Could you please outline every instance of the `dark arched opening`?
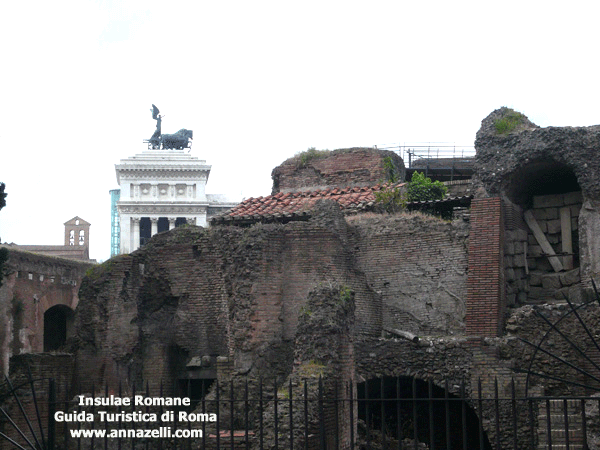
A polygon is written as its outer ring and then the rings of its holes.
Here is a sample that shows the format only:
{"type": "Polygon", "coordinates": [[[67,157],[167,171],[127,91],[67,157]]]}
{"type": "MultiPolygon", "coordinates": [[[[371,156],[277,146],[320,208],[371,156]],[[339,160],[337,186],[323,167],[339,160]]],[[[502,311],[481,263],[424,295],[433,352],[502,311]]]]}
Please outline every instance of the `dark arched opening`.
{"type": "Polygon", "coordinates": [[[579,216],[583,201],[581,189],[574,171],[567,165],[548,158],[531,161],[519,167],[506,179],[504,192],[509,201],[505,203],[505,222],[507,241],[505,247],[505,272],[507,287],[508,304],[553,302],[567,300],[580,301],[581,291],[579,269],[579,216]]]}
{"type": "Polygon", "coordinates": [[[533,196],[541,196],[563,194],[581,190],[574,172],[566,165],[550,159],[533,161],[516,169],[510,177],[507,183],[506,193],[511,201],[525,209],[533,208],[533,196]]]}
{"type": "Polygon", "coordinates": [[[74,313],[72,309],[64,305],[57,305],[48,309],[44,314],[44,351],[53,351],[58,350],[65,345],[67,339],[70,335],[72,330],[74,319],[74,313]]]}
{"type": "Polygon", "coordinates": [[[462,448],[491,450],[491,446],[475,412],[466,401],[428,382],[408,377],[384,377],[357,384],[359,431],[359,440],[364,440],[367,447],[380,448],[397,448],[400,441],[410,440],[412,446],[416,441],[426,444],[428,448],[462,448]]]}

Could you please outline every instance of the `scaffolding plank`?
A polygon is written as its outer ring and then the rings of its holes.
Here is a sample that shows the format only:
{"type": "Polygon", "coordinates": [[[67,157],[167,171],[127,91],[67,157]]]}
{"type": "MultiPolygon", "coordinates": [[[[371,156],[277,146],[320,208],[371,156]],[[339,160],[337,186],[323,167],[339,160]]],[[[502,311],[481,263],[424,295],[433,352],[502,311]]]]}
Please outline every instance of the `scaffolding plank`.
{"type": "Polygon", "coordinates": [[[538,243],[542,249],[544,253],[548,256],[549,261],[553,268],[555,272],[559,272],[563,270],[563,266],[559,258],[554,251],[554,250],[544,234],[541,229],[531,210],[524,211],[524,218],[529,227],[532,231],[538,243]]]}
{"type": "Polygon", "coordinates": [[[563,207],[558,211],[560,212],[561,230],[562,251],[566,254],[563,258],[563,265],[565,270],[573,269],[573,250],[572,239],[571,220],[570,207],[563,207]]]}

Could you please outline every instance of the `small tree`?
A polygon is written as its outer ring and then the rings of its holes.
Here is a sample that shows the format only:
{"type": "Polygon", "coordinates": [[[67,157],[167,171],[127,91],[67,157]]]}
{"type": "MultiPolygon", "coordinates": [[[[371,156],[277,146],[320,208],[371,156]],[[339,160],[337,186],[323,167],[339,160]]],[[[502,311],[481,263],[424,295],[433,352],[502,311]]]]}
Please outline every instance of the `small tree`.
{"type": "Polygon", "coordinates": [[[447,191],[447,187],[441,182],[436,180],[433,183],[430,178],[425,177],[425,173],[414,172],[411,180],[408,184],[406,192],[408,202],[421,201],[438,200],[443,199],[447,191]]]}

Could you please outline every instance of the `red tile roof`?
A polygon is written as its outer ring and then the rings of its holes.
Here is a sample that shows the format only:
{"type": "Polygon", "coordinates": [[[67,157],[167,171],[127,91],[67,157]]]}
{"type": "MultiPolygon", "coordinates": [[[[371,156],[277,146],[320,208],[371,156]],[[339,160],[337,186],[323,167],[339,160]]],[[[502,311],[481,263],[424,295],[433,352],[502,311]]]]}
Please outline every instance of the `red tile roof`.
{"type": "MultiPolygon", "coordinates": [[[[387,185],[379,184],[374,186],[361,187],[331,188],[306,192],[298,192],[280,193],[264,197],[252,198],[247,199],[222,215],[212,219],[213,223],[218,223],[236,221],[254,221],[262,219],[291,218],[309,217],[315,203],[321,200],[334,200],[345,210],[363,210],[371,208],[375,201],[375,192],[380,191],[387,185]]],[[[396,186],[401,186],[405,183],[400,183],[396,186]]]]}

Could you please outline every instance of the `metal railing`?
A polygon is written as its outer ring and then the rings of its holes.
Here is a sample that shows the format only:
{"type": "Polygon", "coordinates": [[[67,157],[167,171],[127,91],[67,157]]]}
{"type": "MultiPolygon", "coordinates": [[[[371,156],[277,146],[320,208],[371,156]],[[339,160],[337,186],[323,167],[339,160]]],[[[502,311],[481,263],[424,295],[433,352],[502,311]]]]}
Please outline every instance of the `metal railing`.
{"type": "Polygon", "coordinates": [[[52,380],[41,380],[10,389],[2,403],[1,435],[5,440],[3,448],[56,450],[60,448],[95,449],[258,449],[262,450],[389,449],[516,449],[586,449],[590,440],[600,438],[600,427],[597,416],[600,398],[584,396],[560,397],[520,397],[514,381],[500,387],[496,380],[482,389],[481,379],[475,387],[462,382],[437,383],[406,377],[384,377],[357,384],[324,379],[303,380],[282,385],[261,380],[236,380],[191,388],[189,382],[187,392],[182,392],[181,384],[168,391],[164,384],[126,392],[120,387],[115,393],[106,386],[99,391],[93,387],[76,391],[86,393],[74,395],[72,388],[59,386],[52,380]],[[190,404],[181,406],[148,405],[136,406],[110,405],[82,406],[79,395],[90,399],[141,398],[190,398],[190,404]],[[156,415],[150,420],[132,420],[126,415],[135,413],[156,415]],[[71,415],[68,421],[62,421],[61,411],[71,415]],[[108,420],[108,414],[121,414],[118,419],[108,420]],[[92,414],[93,420],[84,420],[85,414],[92,414]],[[205,394],[194,398],[192,391],[205,394]]]}
{"type": "Polygon", "coordinates": [[[447,143],[442,142],[438,143],[426,143],[404,144],[387,144],[373,146],[381,150],[390,150],[396,152],[403,160],[407,168],[413,168],[414,163],[421,160],[426,160],[446,158],[457,160],[468,158],[473,158],[475,155],[475,148],[471,145],[456,145],[452,143],[447,143]]]}

